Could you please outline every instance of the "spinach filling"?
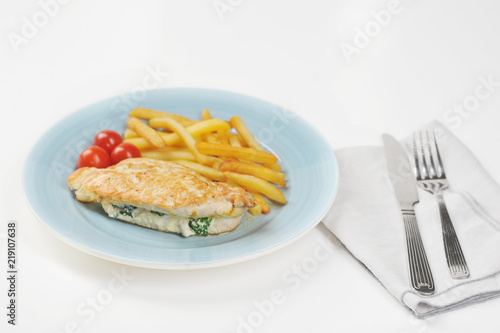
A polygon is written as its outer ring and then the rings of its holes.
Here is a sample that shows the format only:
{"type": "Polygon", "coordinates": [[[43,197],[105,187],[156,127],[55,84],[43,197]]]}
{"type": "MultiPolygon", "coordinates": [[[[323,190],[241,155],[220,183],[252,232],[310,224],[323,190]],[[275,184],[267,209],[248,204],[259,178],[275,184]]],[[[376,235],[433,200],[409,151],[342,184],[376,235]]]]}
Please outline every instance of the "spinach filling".
{"type": "Polygon", "coordinates": [[[209,227],[212,220],[212,218],[208,217],[204,218],[191,218],[188,223],[189,227],[197,234],[201,236],[207,236],[208,234],[208,227],[209,227]]]}
{"type": "MultiPolygon", "coordinates": [[[[112,206],[120,210],[118,214],[119,215],[123,215],[128,216],[132,218],[134,217],[133,214],[134,210],[138,208],[137,207],[132,205],[122,205],[124,206],[115,205],[113,204],[112,206]]],[[[166,214],[159,212],[150,210],[152,211],[149,211],[153,214],[160,216],[164,216],[166,214]]]]}
{"type": "MultiPolygon", "coordinates": [[[[203,236],[208,236],[208,229],[212,221],[212,217],[207,217],[203,218],[190,218],[188,224],[191,229],[198,235],[203,236]]],[[[134,218],[133,214],[137,207],[132,205],[125,205],[121,206],[112,204],[113,207],[119,209],[119,213],[114,217],[116,218],[120,215],[129,216],[130,218],[134,218]]],[[[154,211],[149,211],[153,214],[160,216],[164,216],[165,214],[160,212],[154,211]]]]}
{"type": "Polygon", "coordinates": [[[114,208],[120,209],[119,214],[131,217],[132,219],[133,217],[133,211],[138,207],[131,205],[122,205],[124,206],[113,205],[114,208]]]}

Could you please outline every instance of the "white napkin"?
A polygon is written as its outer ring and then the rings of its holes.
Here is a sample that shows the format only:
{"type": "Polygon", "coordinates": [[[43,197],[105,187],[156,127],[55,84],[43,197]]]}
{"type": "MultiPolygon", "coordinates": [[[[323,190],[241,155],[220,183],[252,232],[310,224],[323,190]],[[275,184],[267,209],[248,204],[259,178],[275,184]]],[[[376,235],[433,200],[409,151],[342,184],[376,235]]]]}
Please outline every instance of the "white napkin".
{"type": "MultiPolygon", "coordinates": [[[[424,296],[414,291],[409,284],[404,228],[403,222],[386,167],[386,160],[383,147],[370,147],[348,148],[336,151],[340,169],[340,184],[338,194],[333,206],[323,222],[356,258],[363,263],[391,294],[421,318],[488,300],[500,296],[500,187],[480,164],[469,149],[438,122],[433,122],[424,129],[435,129],[445,170],[450,186],[444,197],[452,220],[470,270],[469,279],[455,280],[451,278],[445,257],[439,212],[436,199],[424,190],[418,189],[420,201],[415,207],[416,214],[422,238],[434,278],[436,290],[432,296],[424,296]]],[[[412,150],[412,142],[410,138],[402,142],[410,157],[412,150]]]]}

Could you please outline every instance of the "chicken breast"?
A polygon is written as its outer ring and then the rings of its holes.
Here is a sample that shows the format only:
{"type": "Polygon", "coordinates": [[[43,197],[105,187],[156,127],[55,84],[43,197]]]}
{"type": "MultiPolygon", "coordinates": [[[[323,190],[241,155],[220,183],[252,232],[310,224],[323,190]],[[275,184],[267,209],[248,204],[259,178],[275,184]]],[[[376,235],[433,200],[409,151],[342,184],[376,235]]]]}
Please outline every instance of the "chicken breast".
{"type": "Polygon", "coordinates": [[[68,179],[68,183],[71,189],[76,190],[76,199],[83,202],[100,202],[110,217],[161,231],[178,233],[185,236],[196,235],[214,235],[228,232],[236,228],[240,223],[242,217],[249,208],[255,206],[252,196],[242,188],[231,186],[225,183],[215,182],[195,172],[188,168],[173,162],[142,158],[125,159],[116,165],[106,169],[88,168],[81,168],[75,171],[68,179]]]}

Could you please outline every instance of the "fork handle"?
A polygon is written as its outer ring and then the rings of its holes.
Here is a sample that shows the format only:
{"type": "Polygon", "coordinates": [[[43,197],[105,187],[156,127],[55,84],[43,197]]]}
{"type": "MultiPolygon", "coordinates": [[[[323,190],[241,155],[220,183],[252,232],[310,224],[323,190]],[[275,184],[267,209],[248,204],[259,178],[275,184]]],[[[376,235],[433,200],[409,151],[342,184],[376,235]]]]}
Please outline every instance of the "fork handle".
{"type": "Polygon", "coordinates": [[[402,212],[405,229],[407,245],[408,265],[410,276],[410,281],[412,286],[417,292],[428,295],[434,293],[435,287],[431,271],[423,245],[418,226],[414,210],[403,210],[402,212]]]}
{"type": "Polygon", "coordinates": [[[437,199],[439,206],[442,227],[444,246],[447,262],[452,278],[457,279],[461,279],[469,277],[470,273],[463,253],[445,203],[443,196],[444,195],[438,194],[437,199]]]}

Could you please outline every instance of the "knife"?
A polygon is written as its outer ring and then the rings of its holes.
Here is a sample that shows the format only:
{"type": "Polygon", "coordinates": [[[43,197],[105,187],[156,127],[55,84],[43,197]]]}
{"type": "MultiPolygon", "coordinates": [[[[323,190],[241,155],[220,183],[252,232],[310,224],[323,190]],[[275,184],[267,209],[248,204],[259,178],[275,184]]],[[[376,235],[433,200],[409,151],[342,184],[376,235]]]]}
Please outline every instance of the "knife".
{"type": "Polygon", "coordinates": [[[405,170],[411,170],[409,159],[400,143],[394,138],[388,134],[384,134],[383,139],[387,161],[387,166],[396,197],[400,207],[405,229],[409,275],[412,288],[418,292],[425,295],[429,295],[434,293],[435,287],[431,271],[421,238],[414,210],[414,205],[419,202],[416,182],[411,172],[405,172],[405,170]]]}

